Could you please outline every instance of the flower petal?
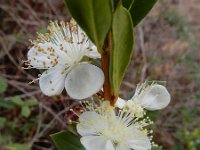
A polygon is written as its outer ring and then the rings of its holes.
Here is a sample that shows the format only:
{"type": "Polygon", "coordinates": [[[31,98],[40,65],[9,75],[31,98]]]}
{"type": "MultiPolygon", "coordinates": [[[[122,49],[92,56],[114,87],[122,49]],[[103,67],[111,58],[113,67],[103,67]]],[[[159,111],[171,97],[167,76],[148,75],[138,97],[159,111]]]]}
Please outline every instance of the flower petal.
{"type": "Polygon", "coordinates": [[[39,69],[42,68],[46,68],[51,67],[55,64],[51,61],[57,58],[57,56],[50,55],[50,51],[47,49],[50,48],[50,47],[55,50],[56,48],[57,50],[57,46],[53,44],[49,43],[39,43],[37,47],[33,46],[28,52],[27,56],[29,61],[30,61],[30,64],[34,67],[39,69]]]}
{"type": "Polygon", "coordinates": [[[111,141],[109,141],[111,140],[107,141],[106,146],[106,150],[115,150],[115,149],[111,141]]]}
{"type": "Polygon", "coordinates": [[[92,45],[94,46],[91,46],[89,50],[87,50],[86,56],[87,56],[94,59],[101,58],[101,56],[99,52],[97,50],[96,46],[92,45]]]}
{"type": "Polygon", "coordinates": [[[151,149],[151,144],[150,140],[145,133],[135,128],[133,128],[132,132],[134,133],[131,133],[135,136],[131,138],[130,139],[127,144],[130,146],[127,146],[131,149],[138,150],[147,150],[151,149]]]}
{"type": "Polygon", "coordinates": [[[39,85],[41,89],[41,90],[45,95],[49,96],[58,95],[63,91],[64,87],[65,80],[66,74],[62,74],[61,71],[62,73],[62,68],[60,66],[56,66],[58,67],[52,68],[44,72],[43,73],[39,80],[39,85]]]}
{"type": "Polygon", "coordinates": [[[92,111],[87,111],[89,112],[85,112],[80,115],[79,119],[80,123],[78,124],[77,125],[77,132],[82,136],[86,136],[98,134],[101,129],[104,129],[104,121],[102,120],[100,115],[92,111]]]}
{"type": "Polygon", "coordinates": [[[81,142],[86,149],[87,150],[108,150],[106,147],[107,144],[106,141],[103,136],[85,136],[81,138],[81,142]]]}
{"type": "Polygon", "coordinates": [[[140,97],[139,95],[139,100],[141,104],[142,107],[148,110],[157,110],[161,109],[165,107],[169,104],[171,97],[170,99],[170,95],[166,88],[164,86],[156,84],[153,85],[149,87],[147,88],[149,89],[144,90],[142,94],[141,95],[140,97]]]}
{"type": "MultiPolygon", "coordinates": [[[[91,58],[96,59],[101,57],[100,53],[97,51],[97,47],[90,41],[84,31],[78,26],[77,25],[78,33],[77,37],[78,37],[75,41],[75,43],[80,43],[75,45],[81,46],[79,48],[79,49],[84,50],[85,54],[83,54],[91,58]]],[[[75,37],[74,35],[73,37],[75,37]]]]}
{"type": "Polygon", "coordinates": [[[89,64],[82,64],[84,63],[76,65],[72,70],[71,70],[67,76],[65,83],[65,87],[67,92],[68,92],[69,96],[75,99],[82,99],[87,98],[91,96],[96,93],[102,88],[104,80],[104,75],[101,69],[93,65],[89,64]]]}
{"type": "Polygon", "coordinates": [[[121,99],[120,96],[117,100],[115,105],[117,105],[115,106],[121,109],[125,106],[126,102],[124,99],[121,99]]]}
{"type": "Polygon", "coordinates": [[[119,145],[116,150],[130,150],[130,148],[125,147],[121,145],[119,145]]]}

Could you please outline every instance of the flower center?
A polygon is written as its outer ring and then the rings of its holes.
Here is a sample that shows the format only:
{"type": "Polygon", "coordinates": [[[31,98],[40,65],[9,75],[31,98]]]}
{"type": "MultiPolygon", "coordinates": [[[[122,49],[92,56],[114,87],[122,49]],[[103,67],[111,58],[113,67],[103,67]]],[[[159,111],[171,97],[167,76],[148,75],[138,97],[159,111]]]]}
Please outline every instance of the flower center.
{"type": "Polygon", "coordinates": [[[107,126],[107,128],[105,128],[102,130],[102,134],[106,140],[111,140],[114,144],[116,147],[119,143],[121,144],[125,144],[128,139],[132,136],[130,128],[126,126],[126,125],[115,118],[108,118],[104,120],[106,122],[107,126]]]}
{"type": "Polygon", "coordinates": [[[28,68],[30,68],[34,65],[34,68],[44,69],[48,69],[59,65],[64,66],[63,68],[64,68],[62,73],[67,72],[64,70],[68,70],[69,66],[76,64],[81,61],[81,60],[87,51],[89,47],[89,42],[86,35],[82,32],[73,20],[71,20],[71,22],[64,23],[62,20],[59,24],[57,21],[53,22],[52,21],[48,27],[49,32],[45,34],[38,33],[38,38],[35,40],[30,40],[32,45],[35,49],[34,52],[30,53],[30,55],[29,59],[27,63],[28,68]]]}
{"type": "Polygon", "coordinates": [[[142,118],[145,114],[146,113],[142,107],[139,101],[137,99],[133,101],[134,100],[131,100],[127,101],[126,106],[125,104],[125,109],[126,109],[132,113],[133,115],[133,117],[142,118]]]}
{"type": "Polygon", "coordinates": [[[78,127],[81,131],[85,130],[87,133],[88,128],[91,128],[91,133],[89,133],[89,135],[98,136],[103,136],[106,142],[107,141],[111,141],[115,148],[122,147],[120,146],[128,148],[132,143],[130,142],[139,142],[145,140],[147,136],[150,132],[147,130],[143,128],[147,126],[147,125],[152,124],[152,123],[149,118],[139,118],[130,110],[126,108],[122,109],[116,110],[108,104],[110,103],[106,101],[100,103],[100,105],[95,104],[87,102],[81,102],[82,106],[86,108],[82,115],[80,117],[81,119],[78,127]]]}

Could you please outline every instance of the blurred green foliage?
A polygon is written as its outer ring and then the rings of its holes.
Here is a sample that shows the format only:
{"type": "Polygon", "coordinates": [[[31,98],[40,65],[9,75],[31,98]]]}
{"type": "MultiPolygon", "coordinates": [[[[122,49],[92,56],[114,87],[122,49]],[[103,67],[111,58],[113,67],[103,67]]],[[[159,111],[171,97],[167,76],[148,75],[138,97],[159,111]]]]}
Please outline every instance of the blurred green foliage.
{"type": "Polygon", "coordinates": [[[12,144],[7,146],[4,148],[7,150],[31,150],[30,145],[26,144],[12,144]]]}
{"type": "Polygon", "coordinates": [[[23,34],[21,32],[17,32],[15,35],[16,42],[17,40],[18,42],[22,40],[23,34]]]}
{"type": "MultiPolygon", "coordinates": [[[[200,148],[200,117],[199,119],[200,110],[196,108],[193,108],[190,106],[186,107],[182,107],[179,109],[177,109],[178,113],[179,111],[182,118],[182,122],[181,126],[183,126],[177,130],[176,133],[176,138],[178,141],[177,145],[171,150],[199,150],[200,148]]],[[[188,73],[187,77],[191,82],[195,80],[195,84],[196,88],[200,89],[200,72],[198,59],[196,56],[195,50],[187,55],[178,59],[178,63],[184,64],[187,68],[188,73]]],[[[196,107],[197,106],[199,105],[200,107],[200,91],[196,91],[198,92],[193,92],[191,98],[191,103],[194,103],[196,107]]]]}
{"type": "MultiPolygon", "coordinates": [[[[27,143],[24,144],[16,143],[15,142],[16,137],[25,137],[29,135],[30,134],[30,130],[34,128],[38,121],[38,116],[36,116],[29,118],[31,114],[31,107],[38,106],[39,102],[35,99],[28,99],[22,100],[20,97],[16,96],[12,96],[9,101],[4,100],[4,97],[0,98],[0,111],[3,112],[11,112],[6,115],[0,117],[0,130],[2,131],[0,135],[0,144],[2,149],[3,147],[3,150],[30,150],[30,145],[27,143]],[[21,110],[19,114],[15,114],[19,109],[21,110]],[[15,118],[10,118],[13,114],[15,118]],[[28,120],[25,121],[25,119],[28,119],[28,120]]],[[[0,78],[0,94],[4,94],[6,91],[8,85],[6,80],[1,77],[0,78]]]]}
{"type": "Polygon", "coordinates": [[[176,27],[176,34],[177,38],[184,40],[189,42],[191,47],[195,47],[197,44],[195,40],[190,37],[190,33],[194,32],[194,28],[191,27],[188,23],[186,17],[181,15],[178,13],[174,11],[166,11],[161,14],[161,17],[165,20],[172,26],[176,27]]]}
{"type": "Polygon", "coordinates": [[[190,131],[187,129],[183,129],[185,128],[178,130],[176,133],[176,138],[180,139],[180,142],[183,143],[184,143],[184,145],[180,144],[177,144],[175,148],[172,149],[174,150],[181,150],[185,148],[185,149],[190,150],[199,150],[200,146],[200,131],[199,129],[195,129],[191,131],[190,131]]]}
{"type": "Polygon", "coordinates": [[[5,79],[4,78],[0,76],[0,94],[4,93],[6,90],[8,86],[8,85],[5,79]]]}

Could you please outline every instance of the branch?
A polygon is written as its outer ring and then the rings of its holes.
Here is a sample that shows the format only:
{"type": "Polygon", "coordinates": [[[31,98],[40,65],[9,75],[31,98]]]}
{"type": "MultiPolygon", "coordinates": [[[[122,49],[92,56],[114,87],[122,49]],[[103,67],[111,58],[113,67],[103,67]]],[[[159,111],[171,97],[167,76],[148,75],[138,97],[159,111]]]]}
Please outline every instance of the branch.
{"type": "Polygon", "coordinates": [[[105,100],[106,100],[110,101],[110,105],[113,106],[114,106],[117,99],[117,96],[113,95],[113,94],[110,83],[109,76],[109,67],[110,53],[112,40],[111,39],[111,32],[109,32],[107,36],[106,41],[104,47],[104,53],[102,55],[102,69],[104,73],[105,79],[103,87],[104,94],[103,95],[105,100]]]}

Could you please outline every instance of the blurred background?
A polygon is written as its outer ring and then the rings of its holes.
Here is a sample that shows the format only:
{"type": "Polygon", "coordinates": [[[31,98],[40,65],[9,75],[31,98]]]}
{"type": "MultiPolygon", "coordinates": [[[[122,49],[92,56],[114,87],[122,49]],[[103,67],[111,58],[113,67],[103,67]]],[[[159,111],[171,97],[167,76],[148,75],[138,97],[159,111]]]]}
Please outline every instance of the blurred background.
{"type": "MultiPolygon", "coordinates": [[[[166,85],[171,94],[172,98],[170,105],[165,110],[149,113],[150,117],[155,121],[154,130],[154,142],[161,146],[155,150],[200,150],[200,49],[200,0],[160,0],[151,12],[135,29],[135,53],[121,88],[121,97],[126,98],[132,95],[137,83],[147,80],[158,80],[167,81],[166,85]]],[[[0,0],[0,150],[30,150],[29,145],[31,145],[33,150],[51,150],[55,149],[50,140],[49,135],[69,127],[66,117],[70,107],[76,106],[77,102],[70,99],[64,91],[61,96],[51,97],[47,97],[42,94],[37,84],[27,84],[32,80],[37,78],[38,71],[33,69],[29,70],[23,70],[23,60],[27,60],[26,55],[30,45],[28,40],[36,38],[36,32],[43,33],[47,32],[46,28],[50,20],[69,20],[68,14],[64,5],[63,0],[0,0]]]]}

